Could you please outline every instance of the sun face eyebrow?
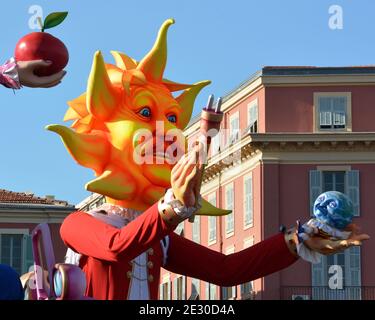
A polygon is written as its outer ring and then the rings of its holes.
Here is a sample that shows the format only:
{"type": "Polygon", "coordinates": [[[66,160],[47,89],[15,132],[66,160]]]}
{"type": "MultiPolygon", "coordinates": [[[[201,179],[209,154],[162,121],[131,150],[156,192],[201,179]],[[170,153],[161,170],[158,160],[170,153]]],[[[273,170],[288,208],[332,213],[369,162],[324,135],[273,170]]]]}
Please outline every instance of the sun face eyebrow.
{"type": "Polygon", "coordinates": [[[137,92],[136,91],[134,95],[132,98],[132,107],[134,107],[136,109],[146,106],[148,106],[151,108],[157,106],[157,104],[156,100],[154,96],[150,91],[143,89],[142,89],[137,92]]]}

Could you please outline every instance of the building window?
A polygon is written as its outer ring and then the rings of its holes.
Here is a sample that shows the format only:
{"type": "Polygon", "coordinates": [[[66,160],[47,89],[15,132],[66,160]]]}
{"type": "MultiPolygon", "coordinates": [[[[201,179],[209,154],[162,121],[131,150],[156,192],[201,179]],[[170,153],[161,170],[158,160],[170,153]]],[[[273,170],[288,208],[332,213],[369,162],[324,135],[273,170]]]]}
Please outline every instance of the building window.
{"type": "Polygon", "coordinates": [[[209,283],[207,281],[205,289],[205,296],[206,300],[217,300],[217,296],[216,292],[217,286],[215,284],[209,283]]]}
{"type": "Polygon", "coordinates": [[[245,227],[252,226],[253,224],[253,180],[252,173],[244,177],[244,225],[245,227]]]}
{"type": "Polygon", "coordinates": [[[160,284],[159,289],[159,296],[160,300],[171,300],[171,286],[169,274],[163,277],[163,282],[160,284]]]}
{"type": "Polygon", "coordinates": [[[253,283],[254,282],[250,281],[243,284],[241,284],[241,298],[244,300],[249,300],[253,291],[253,283]]]}
{"type": "Polygon", "coordinates": [[[91,203],[90,203],[88,207],[89,211],[96,209],[98,206],[98,202],[93,202],[91,203]]]}
{"type": "Polygon", "coordinates": [[[31,235],[26,234],[27,231],[18,233],[14,230],[0,230],[0,263],[8,265],[15,269],[19,275],[28,272],[30,267],[34,264],[32,249],[31,235]]]}
{"type": "Polygon", "coordinates": [[[222,300],[233,300],[235,297],[235,288],[237,287],[223,287],[221,288],[222,294],[222,300]]]}
{"type": "Polygon", "coordinates": [[[173,298],[176,300],[185,300],[186,298],[186,293],[185,289],[186,277],[184,276],[179,276],[174,279],[173,288],[173,298]]]}
{"type": "Polygon", "coordinates": [[[2,234],[1,237],[1,262],[7,265],[12,266],[20,275],[22,270],[22,249],[23,235],[19,234],[2,234]]]}
{"type": "Polygon", "coordinates": [[[314,104],[316,109],[316,113],[315,117],[316,121],[316,128],[318,131],[331,130],[351,130],[351,93],[314,93],[314,104]]]}
{"type": "Polygon", "coordinates": [[[199,300],[200,298],[200,280],[195,278],[192,278],[191,285],[191,297],[188,299],[193,300],[199,300]]]}
{"type": "Polygon", "coordinates": [[[354,212],[355,217],[360,215],[360,184],[359,177],[360,175],[358,170],[353,170],[341,171],[337,170],[327,171],[312,170],[310,173],[310,208],[311,215],[313,212],[313,205],[317,197],[322,193],[328,191],[338,191],[343,193],[347,195],[351,200],[353,204],[354,212]]]}
{"type": "Polygon", "coordinates": [[[221,148],[221,144],[223,140],[223,136],[222,131],[220,131],[212,138],[210,148],[210,153],[211,157],[213,156],[219,152],[221,148]]]}
{"type": "Polygon", "coordinates": [[[200,216],[198,215],[197,214],[194,218],[194,222],[192,228],[192,240],[197,243],[200,243],[200,216]]]}
{"type": "Polygon", "coordinates": [[[316,264],[312,264],[312,273],[313,299],[320,300],[357,300],[361,299],[361,264],[360,247],[352,247],[342,252],[328,256],[323,256],[320,263],[316,264]],[[335,277],[334,282],[337,287],[336,289],[330,288],[329,284],[332,277],[335,277]]]}
{"type": "MultiPolygon", "coordinates": [[[[211,244],[216,242],[216,235],[217,231],[216,230],[216,226],[217,220],[215,216],[208,216],[208,243],[211,244]]],[[[216,196],[216,192],[208,196],[208,202],[215,206],[217,206],[216,196]]]]}
{"type": "MultiPolygon", "coordinates": [[[[360,299],[360,288],[361,283],[360,262],[360,252],[359,247],[351,247],[343,252],[328,256],[323,256],[320,263],[312,265],[312,281],[313,289],[312,293],[314,299],[360,299]],[[331,290],[328,287],[329,280],[332,275],[329,268],[334,265],[342,269],[343,282],[344,288],[341,290],[337,289],[331,290]]],[[[360,213],[359,198],[360,200],[359,179],[359,170],[351,170],[341,171],[337,169],[324,171],[314,170],[310,171],[310,205],[312,213],[313,204],[318,195],[326,191],[339,191],[345,193],[352,200],[354,208],[354,213],[357,217],[360,213]]]]}
{"type": "Polygon", "coordinates": [[[181,222],[181,224],[180,222],[174,231],[177,234],[181,236],[184,236],[184,222],[181,222]]]}
{"type": "MultiPolygon", "coordinates": [[[[221,287],[222,299],[225,300],[231,300],[236,298],[236,286],[231,286],[229,287],[221,287]]],[[[226,254],[229,255],[234,253],[235,251],[235,249],[233,245],[226,249],[226,254]]]]}
{"type": "Polygon", "coordinates": [[[225,220],[226,234],[231,236],[234,232],[234,188],[233,184],[230,184],[225,187],[225,193],[226,209],[228,210],[232,210],[231,214],[225,216],[225,220]]]}
{"type": "Polygon", "coordinates": [[[255,99],[248,104],[248,120],[247,124],[248,126],[246,132],[249,133],[257,133],[258,131],[258,99],[255,99]]]}
{"type": "Polygon", "coordinates": [[[345,172],[340,171],[336,172],[332,172],[326,171],[327,172],[323,172],[323,192],[330,191],[338,191],[342,193],[345,193],[345,172]]]}
{"type": "MultiPolygon", "coordinates": [[[[253,287],[253,281],[251,281],[241,284],[240,289],[241,287],[241,299],[246,300],[252,299],[253,287]]],[[[245,249],[251,247],[253,244],[254,246],[254,237],[252,237],[244,240],[244,245],[243,249],[245,249]]]]}
{"type": "Polygon", "coordinates": [[[234,143],[239,140],[239,133],[240,129],[239,122],[239,112],[237,112],[230,116],[229,127],[229,143],[230,145],[234,143]]]}
{"type": "Polygon", "coordinates": [[[105,197],[103,196],[101,196],[98,201],[97,203],[97,207],[99,207],[105,203],[105,197]]]}

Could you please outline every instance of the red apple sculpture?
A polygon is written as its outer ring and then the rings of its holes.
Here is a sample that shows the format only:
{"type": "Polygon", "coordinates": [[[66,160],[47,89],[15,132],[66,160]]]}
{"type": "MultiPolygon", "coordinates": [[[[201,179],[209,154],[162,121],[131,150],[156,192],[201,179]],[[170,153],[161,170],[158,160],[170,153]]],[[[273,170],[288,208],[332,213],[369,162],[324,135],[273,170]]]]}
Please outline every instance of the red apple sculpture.
{"type": "Polygon", "coordinates": [[[52,28],[62,23],[69,12],[56,12],[48,15],[42,24],[41,18],[37,19],[41,25],[41,32],[35,32],[28,34],[19,40],[15,49],[15,57],[17,61],[45,60],[53,62],[50,66],[36,69],[35,74],[39,76],[48,76],[56,73],[64,69],[68,62],[69,58],[68,50],[62,41],[43,30],[52,28]]]}

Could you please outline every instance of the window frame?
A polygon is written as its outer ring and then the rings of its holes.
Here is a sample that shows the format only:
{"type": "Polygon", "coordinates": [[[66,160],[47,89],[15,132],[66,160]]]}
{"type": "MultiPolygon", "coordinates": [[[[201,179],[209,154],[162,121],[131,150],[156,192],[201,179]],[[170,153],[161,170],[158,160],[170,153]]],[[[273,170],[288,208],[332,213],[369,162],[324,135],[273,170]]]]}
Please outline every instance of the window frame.
{"type": "Polygon", "coordinates": [[[243,200],[244,198],[243,207],[243,222],[244,230],[245,230],[254,226],[254,189],[253,176],[253,172],[251,172],[243,176],[243,200]],[[246,198],[246,182],[247,178],[251,180],[251,194],[250,198],[251,204],[251,218],[249,223],[246,223],[246,198]]]}
{"type": "Polygon", "coordinates": [[[226,210],[228,208],[227,189],[230,188],[232,189],[232,213],[228,215],[225,216],[225,237],[228,238],[234,235],[235,231],[235,218],[234,214],[235,208],[235,197],[234,182],[233,182],[226,184],[224,189],[225,195],[225,206],[226,210]],[[230,215],[233,222],[233,228],[230,230],[228,230],[228,218],[230,215]]]}
{"type": "MultiPolygon", "coordinates": [[[[248,294],[252,294],[250,293],[254,292],[254,280],[248,282],[240,284],[240,288],[241,298],[242,298],[248,294]],[[246,292],[245,289],[248,286],[250,286],[251,290],[250,292],[246,292]]],[[[255,237],[253,236],[246,238],[243,241],[243,250],[244,250],[254,245],[255,243],[255,237]]]]}
{"type": "Polygon", "coordinates": [[[160,284],[160,289],[159,296],[160,300],[172,300],[172,295],[171,288],[172,284],[170,280],[170,273],[163,275],[162,281],[160,284]],[[167,292],[167,297],[165,297],[164,292],[165,294],[164,289],[165,287],[167,292]]]}
{"type": "Polygon", "coordinates": [[[173,281],[173,291],[172,300],[185,300],[186,298],[186,294],[185,290],[186,286],[186,277],[182,275],[176,275],[173,281]]]}
{"type": "MultiPolygon", "coordinates": [[[[191,278],[191,289],[192,289],[193,289],[193,285],[195,286],[199,299],[201,299],[201,290],[200,286],[201,284],[201,280],[196,278],[191,278]]],[[[191,290],[191,296],[193,293],[193,291],[191,290]]]]}
{"type": "MultiPolygon", "coordinates": [[[[237,286],[230,286],[226,287],[222,286],[221,289],[222,298],[226,300],[235,300],[237,296],[237,286]],[[229,298],[229,292],[233,293],[232,294],[229,298]]],[[[235,247],[236,246],[232,245],[228,247],[227,247],[225,251],[226,255],[233,254],[235,253],[235,247]]]]}
{"type": "Polygon", "coordinates": [[[309,210],[310,216],[313,216],[313,206],[314,202],[313,198],[315,198],[322,193],[324,188],[323,181],[324,172],[345,172],[344,183],[345,193],[353,202],[355,210],[354,217],[361,217],[361,171],[357,169],[354,169],[350,166],[317,166],[316,169],[309,170],[309,194],[310,198],[309,205],[309,210]],[[317,174],[315,173],[319,173],[319,177],[314,177],[319,180],[319,186],[312,186],[312,174],[317,174]],[[357,178],[358,186],[356,188],[349,184],[350,179],[350,175],[353,175],[351,179],[357,178]],[[357,191],[357,202],[354,201],[350,193],[357,191]],[[315,188],[318,188],[320,192],[316,192],[315,188]],[[314,193],[314,197],[312,196],[314,193]]]}
{"type": "MultiPolygon", "coordinates": [[[[30,270],[25,270],[25,262],[27,259],[27,237],[31,235],[29,229],[23,228],[0,228],[0,260],[1,258],[1,236],[4,235],[21,235],[22,237],[21,250],[22,254],[21,259],[21,274],[23,274],[29,271],[30,270]]],[[[0,262],[1,264],[1,259],[0,262]]]]}
{"type": "MultiPolygon", "coordinates": [[[[208,243],[209,247],[211,245],[216,244],[217,240],[217,220],[215,216],[208,216],[207,220],[208,234],[208,243]],[[211,234],[211,223],[214,225],[215,237],[212,239],[210,238],[211,234]]],[[[215,206],[217,206],[217,197],[216,192],[212,192],[214,193],[209,194],[207,198],[207,201],[215,206]],[[215,199],[214,203],[210,200],[215,199]]]]}
{"type": "Polygon", "coordinates": [[[194,221],[192,225],[192,241],[199,244],[201,243],[201,216],[197,215],[194,217],[194,221]],[[197,238],[197,239],[194,238],[198,237],[197,238]],[[197,231],[197,235],[196,233],[197,231]]]}
{"type": "Polygon", "coordinates": [[[258,132],[259,124],[259,107],[258,98],[255,98],[247,104],[247,125],[246,127],[248,131],[250,128],[250,126],[253,126],[256,122],[256,130],[252,133],[256,133],[258,132]],[[252,122],[250,122],[251,109],[256,108],[256,119],[252,122]]]}
{"type": "MultiPolygon", "coordinates": [[[[313,298],[315,294],[316,295],[326,300],[337,299],[341,297],[340,299],[348,299],[354,295],[357,299],[361,299],[362,273],[362,255],[360,247],[352,247],[339,254],[344,254],[344,281],[342,289],[329,289],[328,285],[329,277],[328,273],[329,269],[327,256],[323,256],[321,262],[318,264],[311,264],[311,284],[313,288],[312,292],[313,298]],[[354,281],[351,273],[355,267],[351,267],[351,258],[354,250],[358,251],[355,255],[358,259],[358,283],[354,287],[353,283],[354,281]],[[318,274],[321,281],[320,282],[316,279],[315,274],[318,274]],[[327,290],[319,290],[320,287],[327,288],[327,290]],[[335,294],[331,293],[335,292],[335,294]]],[[[337,261],[337,254],[330,257],[337,261]]]]}
{"type": "Polygon", "coordinates": [[[237,111],[235,112],[229,116],[229,130],[228,145],[232,145],[239,141],[241,137],[240,136],[240,118],[239,111],[237,111]],[[235,120],[238,122],[238,130],[236,136],[236,138],[232,140],[233,132],[232,121],[235,120]]]}
{"type": "Polygon", "coordinates": [[[314,132],[352,132],[352,92],[314,92],[313,96],[314,122],[313,127],[314,125],[314,132]],[[345,97],[347,102],[346,109],[346,121],[345,128],[320,128],[320,113],[319,111],[320,107],[319,102],[319,98],[323,97],[333,97],[331,98],[340,97],[345,97]]]}

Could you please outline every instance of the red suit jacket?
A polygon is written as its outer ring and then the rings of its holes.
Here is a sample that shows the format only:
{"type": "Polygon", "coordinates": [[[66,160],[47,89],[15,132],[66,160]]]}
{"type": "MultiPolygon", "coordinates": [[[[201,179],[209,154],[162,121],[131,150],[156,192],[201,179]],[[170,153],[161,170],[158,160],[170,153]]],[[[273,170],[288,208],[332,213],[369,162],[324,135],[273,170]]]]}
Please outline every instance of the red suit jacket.
{"type": "Polygon", "coordinates": [[[81,254],[80,265],[86,275],[87,283],[86,295],[98,299],[126,299],[128,295],[129,284],[131,279],[132,260],[143,252],[147,252],[147,270],[148,285],[151,299],[157,299],[159,286],[160,268],[163,267],[172,272],[196,278],[221,286],[233,286],[259,278],[287,267],[296,261],[296,257],[290,252],[285,242],[283,233],[278,234],[249,248],[233,254],[227,255],[214,251],[178,235],[173,232],[174,228],[166,224],[159,215],[156,203],[134,220],[120,229],[107,224],[83,212],[76,212],[71,214],[64,220],[60,231],[62,239],[68,247],[81,254]],[[169,234],[169,244],[166,263],[163,266],[163,252],[159,241],[169,234]]]}

